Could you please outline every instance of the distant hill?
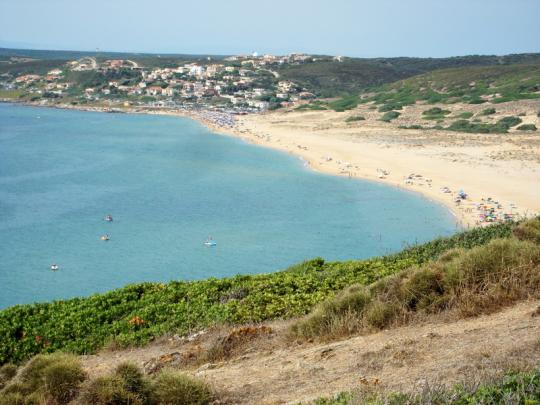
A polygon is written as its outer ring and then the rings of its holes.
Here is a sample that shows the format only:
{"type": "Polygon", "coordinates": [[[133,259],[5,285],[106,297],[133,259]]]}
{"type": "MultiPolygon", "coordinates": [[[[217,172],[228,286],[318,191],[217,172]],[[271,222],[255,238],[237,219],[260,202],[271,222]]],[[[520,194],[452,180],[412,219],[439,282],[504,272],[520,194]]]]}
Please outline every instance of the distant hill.
{"type": "Polygon", "coordinates": [[[94,57],[106,59],[142,59],[149,58],[176,59],[203,59],[209,57],[213,59],[221,59],[225,57],[221,55],[203,55],[177,54],[141,53],[119,52],[85,51],[44,50],[22,49],[0,48],[0,60],[4,60],[11,57],[20,57],[44,60],[73,60],[85,57],[94,57]]]}
{"type": "Polygon", "coordinates": [[[449,103],[461,101],[473,104],[480,104],[488,100],[495,103],[523,99],[540,98],[540,62],[530,64],[514,65],[471,66],[437,70],[419,75],[371,89],[373,94],[369,99],[375,101],[379,104],[383,103],[387,105],[386,110],[395,109],[422,100],[432,103],[441,102],[449,103]]]}
{"type": "Polygon", "coordinates": [[[42,74],[51,69],[59,66],[67,61],[80,59],[84,57],[93,57],[101,61],[109,59],[127,59],[132,60],[146,67],[175,67],[181,64],[197,61],[217,60],[221,60],[226,57],[222,55],[204,55],[170,54],[132,53],[114,52],[101,52],[46,50],[14,49],[6,48],[0,48],[0,73],[8,71],[19,74],[30,73],[42,74]],[[13,57],[21,60],[13,61],[13,57]]]}
{"type": "Polygon", "coordinates": [[[371,87],[393,82],[435,70],[460,67],[514,65],[519,64],[540,64],[540,54],[534,54],[518,54],[502,56],[469,56],[445,58],[382,58],[368,59],[346,58],[341,62],[328,59],[294,66],[288,65],[279,70],[280,76],[284,79],[291,80],[301,85],[311,91],[323,97],[334,97],[345,93],[356,94],[371,87]]]}

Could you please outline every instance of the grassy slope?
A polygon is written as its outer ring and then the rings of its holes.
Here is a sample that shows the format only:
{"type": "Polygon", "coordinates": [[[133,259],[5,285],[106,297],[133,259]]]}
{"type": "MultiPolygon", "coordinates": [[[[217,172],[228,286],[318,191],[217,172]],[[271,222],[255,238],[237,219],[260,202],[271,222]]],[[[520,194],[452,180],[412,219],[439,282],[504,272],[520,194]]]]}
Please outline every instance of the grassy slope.
{"type": "Polygon", "coordinates": [[[540,98],[540,64],[522,65],[480,66],[456,68],[439,70],[413,77],[390,84],[372,89],[374,94],[367,100],[372,100],[377,103],[394,104],[398,107],[423,100],[429,103],[462,101],[475,103],[482,96],[493,96],[493,102],[509,101],[526,98],[540,98]]]}
{"type": "Polygon", "coordinates": [[[474,230],[407,249],[397,254],[368,260],[326,263],[320,258],[293,267],[285,271],[270,274],[237,276],[230,278],[190,282],[148,283],[133,285],[104,294],[56,302],[16,306],[0,311],[0,364],[12,361],[18,362],[41,352],[51,352],[62,349],[80,353],[88,353],[96,350],[112,340],[121,345],[145,343],[155,337],[170,333],[184,333],[221,322],[240,323],[290,317],[306,314],[316,304],[354,283],[369,284],[383,277],[438,257],[443,252],[454,247],[468,248],[483,244],[492,239],[509,235],[512,228],[511,223],[474,230]]]}

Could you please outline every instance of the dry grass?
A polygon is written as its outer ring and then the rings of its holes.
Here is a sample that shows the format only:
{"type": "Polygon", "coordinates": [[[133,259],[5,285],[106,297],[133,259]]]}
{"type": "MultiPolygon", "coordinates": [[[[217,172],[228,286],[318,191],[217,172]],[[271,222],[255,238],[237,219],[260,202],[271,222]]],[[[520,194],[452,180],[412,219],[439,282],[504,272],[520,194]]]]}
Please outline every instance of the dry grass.
{"type": "Polygon", "coordinates": [[[540,244],[540,218],[537,218],[523,223],[518,226],[513,230],[514,234],[518,239],[523,240],[528,240],[535,243],[540,244]]]}
{"type": "Polygon", "coordinates": [[[519,238],[497,239],[485,245],[468,250],[459,249],[448,252],[436,261],[383,279],[368,287],[354,286],[348,288],[333,298],[317,306],[312,313],[292,326],[291,333],[294,338],[313,339],[327,341],[357,333],[383,329],[392,325],[401,325],[431,314],[445,313],[455,319],[491,313],[516,301],[533,297],[540,297],[540,245],[534,242],[540,241],[540,220],[536,219],[524,223],[516,228],[515,235],[519,238]]]}
{"type": "Polygon", "coordinates": [[[226,360],[236,356],[248,347],[254,347],[254,342],[262,339],[267,340],[273,332],[272,328],[264,325],[256,326],[249,325],[232,329],[224,334],[218,334],[211,342],[209,346],[199,357],[199,362],[214,362],[226,360]]]}
{"type": "Polygon", "coordinates": [[[14,378],[17,372],[17,368],[14,364],[7,363],[0,367],[0,390],[2,390],[5,386],[10,381],[14,378]]]}
{"type": "Polygon", "coordinates": [[[77,357],[61,353],[48,355],[37,355],[21,368],[20,372],[16,375],[17,369],[12,366],[3,366],[0,370],[0,377],[10,380],[0,392],[0,405],[57,405],[70,404],[119,405],[123,404],[138,405],[209,404],[213,396],[211,390],[201,381],[170,370],[164,370],[152,379],[144,375],[140,368],[133,363],[125,362],[118,365],[112,374],[88,380],[77,357]]]}
{"type": "Polygon", "coordinates": [[[164,370],[157,377],[153,384],[156,403],[162,405],[200,405],[209,404],[214,396],[206,384],[202,382],[177,371],[171,370],[164,370]]]}
{"type": "Polygon", "coordinates": [[[1,400],[0,404],[13,402],[14,403],[33,403],[53,405],[68,404],[77,394],[80,386],[86,377],[85,373],[78,358],[71,355],[59,353],[48,355],[39,355],[30,360],[22,369],[17,377],[13,378],[0,393],[1,400]]]}

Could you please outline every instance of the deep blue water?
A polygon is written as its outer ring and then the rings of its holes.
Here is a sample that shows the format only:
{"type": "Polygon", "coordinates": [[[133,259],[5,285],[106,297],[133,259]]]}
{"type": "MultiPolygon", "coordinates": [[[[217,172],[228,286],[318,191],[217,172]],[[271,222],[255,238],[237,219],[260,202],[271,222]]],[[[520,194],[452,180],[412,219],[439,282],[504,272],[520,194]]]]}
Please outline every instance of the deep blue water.
{"type": "Polygon", "coordinates": [[[239,273],[258,273],[275,271],[309,258],[320,256],[328,260],[363,258],[398,250],[406,243],[420,242],[455,231],[455,221],[446,209],[415,194],[375,183],[322,175],[305,168],[300,160],[290,155],[250,145],[238,139],[217,135],[192,120],[173,117],[95,113],[38,108],[0,104],[0,308],[16,304],[70,297],[104,291],[133,282],[230,276],[239,273]],[[203,242],[209,234],[218,242],[215,248],[204,247],[203,242]],[[49,271],[52,262],[61,266],[58,272],[49,271]],[[111,224],[102,219],[107,213],[115,218],[111,224]],[[110,242],[100,241],[100,235],[110,234],[110,242]]]}

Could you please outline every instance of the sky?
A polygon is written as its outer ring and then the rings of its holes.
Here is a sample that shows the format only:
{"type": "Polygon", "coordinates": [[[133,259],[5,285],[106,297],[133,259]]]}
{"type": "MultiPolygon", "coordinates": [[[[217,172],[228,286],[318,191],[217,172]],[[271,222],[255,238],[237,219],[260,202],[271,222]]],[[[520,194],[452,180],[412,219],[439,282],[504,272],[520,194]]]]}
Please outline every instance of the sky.
{"type": "Polygon", "coordinates": [[[398,56],[441,57],[474,54],[502,54],[532,52],[540,52],[540,0],[250,0],[0,0],[0,47],[70,50],[200,54],[243,54],[252,52],[282,54],[296,52],[363,57],[387,57],[398,56]]]}

